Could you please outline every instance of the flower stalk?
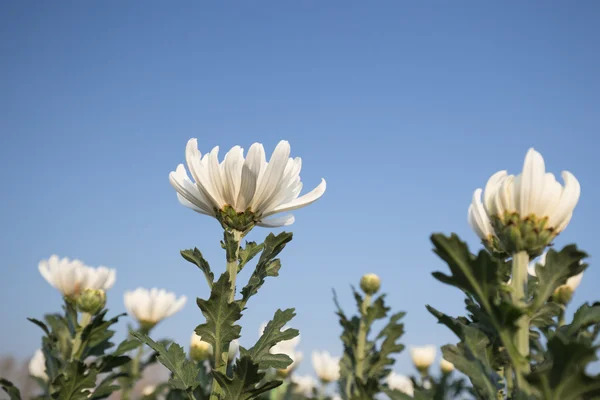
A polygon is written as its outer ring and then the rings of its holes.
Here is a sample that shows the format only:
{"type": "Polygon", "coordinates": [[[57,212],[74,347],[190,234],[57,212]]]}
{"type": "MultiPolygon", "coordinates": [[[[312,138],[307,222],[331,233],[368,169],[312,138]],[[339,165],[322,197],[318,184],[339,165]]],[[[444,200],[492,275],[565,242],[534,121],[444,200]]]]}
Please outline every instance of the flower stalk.
{"type": "Polygon", "coordinates": [[[70,360],[73,361],[79,358],[82,347],[82,333],[86,326],[90,323],[92,318],[92,314],[85,312],[82,315],[80,323],[80,327],[75,336],[73,343],[70,360]]]}
{"type": "Polygon", "coordinates": [[[364,371],[364,361],[366,356],[365,352],[367,332],[368,332],[369,328],[367,325],[366,320],[367,311],[370,306],[372,297],[370,294],[366,294],[361,305],[361,318],[359,326],[359,332],[357,346],[357,358],[356,373],[356,377],[362,380],[364,371]]]}
{"type": "MultiPolygon", "coordinates": [[[[512,257],[512,300],[514,304],[521,308],[526,306],[525,296],[527,287],[529,256],[526,250],[515,253],[512,257]]],[[[529,317],[526,315],[522,315],[517,322],[518,329],[515,336],[515,340],[519,353],[526,359],[529,355],[529,317]]],[[[523,365],[524,372],[529,372],[529,361],[523,365]]],[[[519,378],[519,372],[516,377],[519,378]]]]}

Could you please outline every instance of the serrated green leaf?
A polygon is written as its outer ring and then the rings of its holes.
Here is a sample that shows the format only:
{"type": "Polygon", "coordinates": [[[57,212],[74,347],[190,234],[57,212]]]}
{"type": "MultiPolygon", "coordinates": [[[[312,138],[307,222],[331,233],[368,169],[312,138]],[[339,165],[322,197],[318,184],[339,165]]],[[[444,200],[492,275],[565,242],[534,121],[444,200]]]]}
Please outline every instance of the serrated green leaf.
{"type": "Polygon", "coordinates": [[[261,383],[265,375],[265,373],[259,371],[259,365],[252,362],[249,357],[245,356],[240,358],[236,363],[232,370],[233,374],[233,378],[229,378],[224,374],[217,371],[213,371],[215,378],[223,390],[224,394],[223,399],[248,400],[258,398],[261,394],[269,391],[281,385],[283,381],[269,381],[261,383]]]}
{"type": "Polygon", "coordinates": [[[242,350],[241,356],[247,356],[263,370],[268,368],[283,369],[287,368],[292,362],[291,358],[285,354],[271,354],[270,349],[278,343],[292,339],[299,335],[299,330],[290,328],[283,331],[280,330],[296,315],[293,309],[286,309],[285,311],[277,310],[272,320],[268,322],[261,336],[254,346],[247,350],[242,350]]]}
{"type": "Polygon", "coordinates": [[[212,286],[214,279],[214,275],[211,271],[209,263],[205,259],[199,249],[195,248],[194,249],[182,250],[181,249],[180,253],[184,259],[191,263],[196,265],[203,273],[210,287],[212,286]]]}
{"type": "Polygon", "coordinates": [[[588,265],[579,263],[588,255],[577,249],[576,245],[568,245],[558,252],[552,249],[547,252],[545,266],[538,264],[536,267],[537,284],[535,288],[535,292],[534,303],[531,308],[535,310],[543,305],[552,295],[557,287],[565,283],[569,277],[576,275],[585,270],[588,265]]]}
{"type": "Polygon", "coordinates": [[[74,361],[64,366],[61,370],[61,374],[52,382],[52,398],[60,400],[87,400],[92,391],[96,385],[97,370],[91,368],[87,368],[85,364],[78,361],[74,361]]]}
{"type": "Polygon", "coordinates": [[[139,332],[131,331],[130,334],[147,345],[158,354],[156,359],[173,373],[169,383],[176,388],[183,390],[194,389],[198,384],[196,378],[198,374],[199,368],[197,364],[187,359],[184,351],[182,347],[176,343],[172,343],[168,349],[163,345],[154,341],[146,335],[139,332]]]}
{"type": "Polygon", "coordinates": [[[576,311],[573,317],[573,321],[568,325],[561,327],[560,330],[570,336],[576,335],[579,332],[586,329],[592,325],[600,324],[600,303],[596,303],[591,306],[589,304],[585,303],[576,311]]]}
{"type": "Polygon", "coordinates": [[[551,367],[538,369],[526,377],[528,382],[538,397],[548,400],[563,400],[590,399],[600,395],[600,376],[591,376],[586,373],[586,369],[590,363],[597,360],[596,354],[598,347],[586,342],[579,341],[575,338],[569,338],[561,334],[556,334],[549,340],[547,345],[551,367]]]}
{"type": "Polygon", "coordinates": [[[106,373],[131,361],[131,358],[123,355],[119,356],[110,355],[106,355],[99,358],[95,363],[98,373],[106,373]]]}
{"type": "Polygon", "coordinates": [[[374,321],[385,318],[390,308],[385,305],[384,301],[385,295],[381,295],[367,308],[365,318],[365,322],[367,326],[371,326],[374,321]]]}
{"type": "Polygon", "coordinates": [[[128,374],[123,372],[116,373],[112,373],[103,378],[94,390],[90,400],[96,400],[103,399],[109,397],[112,393],[116,391],[121,390],[120,386],[113,384],[116,379],[121,378],[128,377],[128,374]]]}
{"type": "Polygon", "coordinates": [[[557,325],[555,320],[559,315],[561,311],[561,306],[556,303],[547,303],[535,311],[533,315],[531,316],[530,325],[534,327],[545,329],[557,325]]]}
{"type": "Polygon", "coordinates": [[[244,308],[249,298],[257,293],[267,277],[276,277],[281,267],[280,259],[274,259],[282,251],[286,244],[292,240],[292,233],[284,232],[277,235],[269,234],[262,245],[262,252],[256,267],[247,284],[241,291],[242,295],[242,299],[237,302],[244,308]]]}
{"type": "Polygon", "coordinates": [[[9,396],[9,400],[21,400],[21,395],[19,389],[11,382],[5,379],[1,378],[0,379],[0,385],[3,389],[9,396]]]}
{"type": "Polygon", "coordinates": [[[132,339],[127,339],[120,343],[117,348],[112,354],[113,356],[117,356],[124,355],[128,352],[137,348],[141,345],[140,341],[134,338],[132,339]]]}
{"type": "Polygon", "coordinates": [[[50,331],[46,325],[42,322],[36,319],[32,318],[27,318],[27,320],[28,320],[36,325],[42,329],[45,333],[45,334],[49,336],[50,335],[50,331]]]}
{"type": "Polygon", "coordinates": [[[215,357],[221,357],[222,354],[227,354],[229,343],[235,339],[240,338],[241,326],[235,324],[241,317],[242,308],[238,302],[229,302],[229,297],[230,283],[228,274],[225,272],[213,286],[210,296],[208,300],[197,299],[197,303],[207,322],[196,327],[195,332],[202,337],[203,340],[211,344],[215,352],[215,357]]]}
{"type": "Polygon", "coordinates": [[[238,258],[238,273],[243,269],[245,265],[249,262],[259,253],[263,250],[264,244],[257,245],[255,242],[247,242],[245,247],[239,249],[238,258]]]}

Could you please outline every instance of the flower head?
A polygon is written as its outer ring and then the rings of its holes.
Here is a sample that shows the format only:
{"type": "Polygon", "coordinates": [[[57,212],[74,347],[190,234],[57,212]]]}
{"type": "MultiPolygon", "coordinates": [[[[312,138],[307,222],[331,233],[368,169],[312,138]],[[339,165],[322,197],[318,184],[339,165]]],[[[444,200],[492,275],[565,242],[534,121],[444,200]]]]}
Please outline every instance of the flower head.
{"type": "Polygon", "coordinates": [[[484,193],[484,206],[503,251],[511,254],[521,251],[526,251],[533,257],[540,255],[548,244],[566,227],[569,222],[580,195],[580,186],[578,181],[570,172],[564,171],[562,175],[565,185],[561,185],[551,173],[546,173],[543,157],[535,149],[530,149],[526,155],[522,173],[516,176],[508,175],[506,171],[500,171],[494,174],[487,182],[484,193]]]}
{"type": "Polygon", "coordinates": [[[239,339],[235,339],[230,343],[228,351],[228,361],[231,362],[235,359],[239,350],[239,339]]]}
{"type": "MultiPolygon", "coordinates": [[[[280,376],[285,377],[289,375],[298,365],[303,359],[303,354],[299,351],[295,350],[300,341],[300,335],[299,335],[291,339],[279,342],[270,349],[270,354],[284,354],[288,356],[293,362],[286,368],[282,370],[277,371],[280,376]]],[[[259,332],[259,336],[262,336],[267,323],[261,325],[259,332]]],[[[290,328],[287,326],[283,328],[283,332],[284,331],[290,328]]]]}
{"type": "Polygon", "coordinates": [[[48,377],[46,373],[46,362],[45,357],[41,349],[37,349],[34,355],[30,361],[28,367],[30,375],[34,377],[38,378],[44,381],[48,381],[48,377]]]}
{"type": "Polygon", "coordinates": [[[193,333],[191,337],[190,350],[190,355],[193,360],[198,361],[202,361],[210,358],[213,354],[213,346],[209,343],[202,340],[200,336],[195,333],[193,333]]]}
{"type": "Polygon", "coordinates": [[[440,361],[440,367],[443,374],[448,374],[453,371],[454,371],[455,367],[452,363],[443,358],[440,361]]]}
{"type": "Polygon", "coordinates": [[[360,281],[360,286],[363,291],[368,295],[373,295],[379,291],[381,284],[381,280],[376,274],[370,273],[363,276],[360,281]]]}
{"type": "Polygon", "coordinates": [[[155,288],[151,289],[138,288],[133,291],[125,292],[124,297],[125,306],[129,314],[135,318],[144,329],[150,329],[162,320],[174,314],[182,309],[187,300],[186,296],[181,296],[178,300],[174,293],[155,288]]]}
{"type": "Polygon", "coordinates": [[[340,375],[339,358],[331,356],[328,352],[325,351],[321,352],[312,352],[312,363],[316,373],[319,378],[322,382],[327,383],[335,381],[339,379],[340,375]]]}
{"type": "Polygon", "coordinates": [[[317,386],[317,382],[312,376],[308,375],[292,375],[291,380],[294,385],[293,389],[295,393],[298,393],[310,398],[313,394],[314,390],[317,386]]]}
{"type": "Polygon", "coordinates": [[[156,390],[156,385],[146,385],[148,386],[144,386],[142,390],[142,395],[145,396],[149,396],[153,395],[156,390]]]}
{"type": "Polygon", "coordinates": [[[193,180],[189,178],[184,166],[180,164],[169,176],[170,182],[177,192],[178,199],[184,205],[200,213],[215,217],[226,227],[244,232],[256,225],[268,227],[276,227],[293,224],[295,218],[290,214],[279,217],[270,217],[273,215],[301,208],[319,199],[325,191],[326,183],[324,179],[315,189],[305,195],[298,197],[302,188],[302,183],[299,175],[301,168],[301,158],[289,158],[290,148],[288,141],[281,141],[276,147],[268,163],[262,144],[256,143],[251,146],[245,159],[241,146],[235,146],[226,155],[220,164],[218,158],[218,146],[202,157],[197,145],[197,139],[189,139],[186,148],[186,161],[193,180]]]}
{"type": "Polygon", "coordinates": [[[433,363],[435,359],[437,350],[436,346],[432,345],[429,345],[421,347],[414,347],[410,348],[410,352],[414,366],[420,371],[426,371],[433,363]]]}
{"type": "MultiPolygon", "coordinates": [[[[554,301],[565,305],[569,303],[572,297],[574,292],[580,284],[583,276],[583,271],[578,274],[570,277],[566,280],[565,284],[559,286],[555,290],[552,297],[554,301]]],[[[542,267],[545,266],[547,253],[543,253],[539,258],[537,262],[531,262],[528,267],[528,273],[532,276],[536,277],[536,264],[540,264],[542,267]]]]}
{"type": "Polygon", "coordinates": [[[393,371],[386,377],[385,380],[389,388],[394,390],[398,390],[412,397],[414,394],[414,385],[411,379],[406,376],[398,374],[393,371]]]}
{"type": "Polygon", "coordinates": [[[116,270],[103,267],[93,268],[84,265],[82,261],[78,260],[71,260],[65,257],[61,259],[56,255],[52,255],[49,259],[40,261],[38,268],[41,274],[52,286],[60,291],[62,295],[75,300],[84,289],[98,289],[107,290],[112,287],[116,279],[116,270]]]}

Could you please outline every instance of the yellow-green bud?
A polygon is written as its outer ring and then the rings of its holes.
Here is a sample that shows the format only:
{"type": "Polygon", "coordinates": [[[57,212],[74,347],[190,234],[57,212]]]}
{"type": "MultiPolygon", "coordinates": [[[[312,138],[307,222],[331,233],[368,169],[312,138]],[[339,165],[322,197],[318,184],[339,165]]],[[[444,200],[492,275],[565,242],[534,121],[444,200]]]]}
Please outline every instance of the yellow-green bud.
{"type": "Polygon", "coordinates": [[[85,289],[80,295],[77,300],[77,306],[80,311],[94,315],[101,311],[105,307],[106,301],[106,294],[104,290],[100,289],[85,289]]]}
{"type": "Polygon", "coordinates": [[[190,351],[190,357],[195,361],[203,361],[209,359],[213,354],[213,349],[212,345],[207,342],[203,341],[199,335],[193,333],[191,338],[190,351]]]}
{"type": "Polygon", "coordinates": [[[363,291],[368,295],[372,295],[378,292],[380,288],[381,282],[380,278],[375,274],[370,273],[363,276],[360,281],[360,286],[363,291]]]}
{"type": "Polygon", "coordinates": [[[440,362],[440,368],[443,374],[446,375],[450,373],[455,369],[454,365],[450,362],[442,358],[440,362]]]}
{"type": "Polygon", "coordinates": [[[539,256],[544,250],[559,233],[554,228],[547,226],[548,221],[548,217],[539,218],[534,215],[530,215],[524,218],[517,213],[512,213],[506,212],[501,216],[495,216],[491,217],[491,223],[498,237],[498,246],[508,254],[514,254],[525,250],[531,258],[539,256]]]}
{"type": "Polygon", "coordinates": [[[553,301],[560,304],[565,305],[567,305],[571,300],[574,292],[572,288],[567,285],[560,285],[554,292],[552,296],[553,301]]]}

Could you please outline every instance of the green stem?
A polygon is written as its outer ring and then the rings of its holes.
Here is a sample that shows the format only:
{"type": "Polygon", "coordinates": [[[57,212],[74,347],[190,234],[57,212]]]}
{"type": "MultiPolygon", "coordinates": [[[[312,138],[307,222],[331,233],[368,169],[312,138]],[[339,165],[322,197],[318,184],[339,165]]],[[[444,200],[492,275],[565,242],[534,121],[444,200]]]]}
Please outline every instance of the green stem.
{"type": "Polygon", "coordinates": [[[74,361],[75,359],[80,357],[80,353],[82,349],[82,333],[85,328],[91,321],[92,315],[88,313],[82,313],[81,320],[79,324],[80,325],[73,342],[71,353],[70,361],[74,361]]]}
{"type": "Polygon", "coordinates": [[[366,316],[367,310],[370,305],[371,301],[371,295],[367,294],[364,299],[361,305],[360,314],[361,312],[361,318],[359,326],[359,332],[357,342],[357,353],[356,357],[357,361],[356,370],[356,378],[363,380],[364,366],[364,361],[366,357],[365,350],[367,333],[369,328],[366,323],[366,316]]]}
{"type": "Polygon", "coordinates": [[[137,352],[136,356],[132,359],[131,366],[131,377],[123,387],[122,396],[122,400],[129,400],[131,397],[131,392],[135,386],[135,384],[140,377],[140,365],[141,359],[143,355],[144,346],[140,345],[137,352]]]}
{"type": "Polygon", "coordinates": [[[560,311],[558,321],[558,326],[561,327],[565,325],[566,323],[565,319],[566,307],[565,305],[561,304],[560,307],[560,311]]]}
{"type": "Polygon", "coordinates": [[[510,398],[512,395],[514,388],[513,373],[512,368],[508,367],[510,366],[505,366],[504,369],[504,374],[506,382],[507,392],[507,396],[510,398]]]}
{"type": "MultiPolygon", "coordinates": [[[[228,254],[228,257],[226,266],[226,270],[229,275],[230,284],[229,303],[233,302],[235,297],[235,291],[237,274],[239,265],[238,258],[241,238],[243,237],[243,232],[235,230],[232,231],[234,241],[236,242],[236,247],[233,254],[228,254]]],[[[227,361],[223,360],[223,355],[220,348],[214,348],[215,365],[215,369],[219,372],[226,374],[227,370],[227,361]]],[[[218,400],[223,392],[216,379],[213,378],[210,400],[218,400]]],[[[229,343],[226,343],[226,347],[223,347],[229,349],[229,343]]],[[[225,355],[225,359],[227,359],[227,355],[225,355]]]]}
{"type": "MultiPolygon", "coordinates": [[[[526,307],[525,295],[527,288],[529,256],[526,251],[522,251],[512,255],[512,299],[513,303],[520,308],[526,307]]],[[[521,372],[528,373],[530,369],[528,360],[529,354],[529,315],[523,314],[517,322],[517,332],[515,336],[515,341],[520,354],[527,360],[525,364],[522,364],[522,370],[515,370],[518,384],[522,383],[522,379],[521,372]]],[[[515,367],[520,369],[518,365],[515,367]]]]}
{"type": "Polygon", "coordinates": [[[324,400],[325,398],[325,392],[327,383],[323,381],[321,381],[320,389],[319,392],[318,396],[318,400],[324,400]]]}

